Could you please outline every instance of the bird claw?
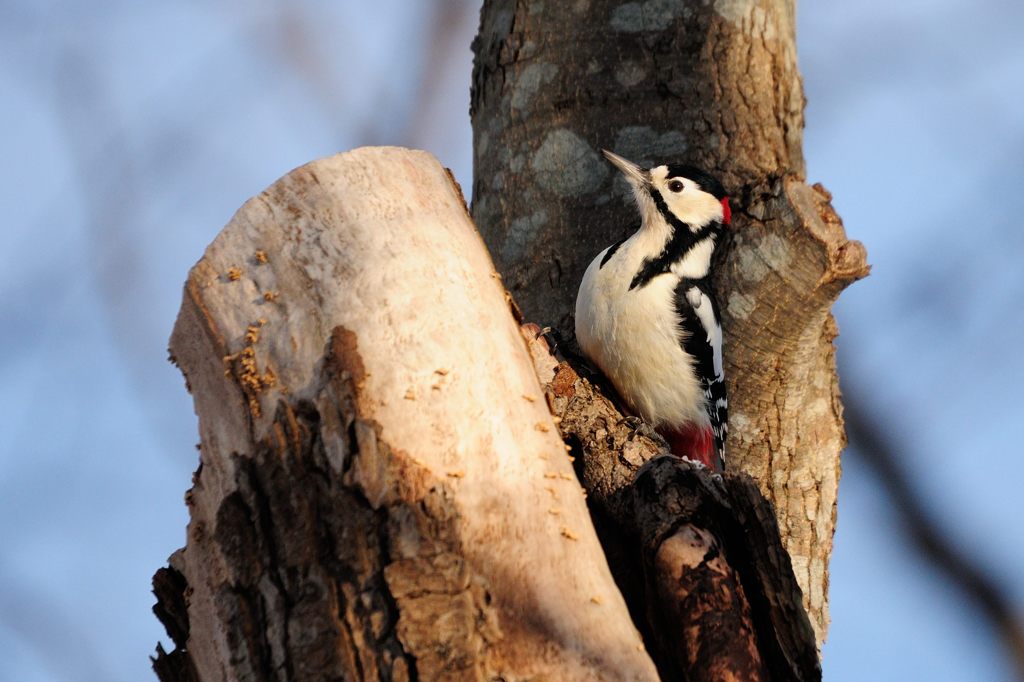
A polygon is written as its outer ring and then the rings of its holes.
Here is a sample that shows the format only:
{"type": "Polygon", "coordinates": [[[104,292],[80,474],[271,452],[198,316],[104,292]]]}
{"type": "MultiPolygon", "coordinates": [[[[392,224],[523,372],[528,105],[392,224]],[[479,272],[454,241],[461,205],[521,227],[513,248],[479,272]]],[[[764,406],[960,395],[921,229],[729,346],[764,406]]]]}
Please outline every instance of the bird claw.
{"type": "Polygon", "coordinates": [[[699,460],[695,459],[691,459],[690,457],[684,455],[679,458],[686,463],[697,469],[708,469],[707,465],[703,462],[699,460]]]}
{"type": "Polygon", "coordinates": [[[561,345],[561,334],[555,329],[549,326],[546,326],[538,331],[535,336],[535,340],[544,338],[547,343],[552,354],[556,353],[559,349],[561,345]]]}
{"type": "Polygon", "coordinates": [[[636,416],[632,415],[628,415],[623,417],[617,422],[617,426],[626,425],[635,430],[639,425],[643,423],[642,419],[636,416]]]}
{"type": "Polygon", "coordinates": [[[650,438],[655,438],[657,434],[653,427],[648,424],[639,417],[633,415],[629,415],[622,418],[617,425],[626,425],[630,430],[629,440],[633,440],[638,436],[642,436],[650,438]]]}

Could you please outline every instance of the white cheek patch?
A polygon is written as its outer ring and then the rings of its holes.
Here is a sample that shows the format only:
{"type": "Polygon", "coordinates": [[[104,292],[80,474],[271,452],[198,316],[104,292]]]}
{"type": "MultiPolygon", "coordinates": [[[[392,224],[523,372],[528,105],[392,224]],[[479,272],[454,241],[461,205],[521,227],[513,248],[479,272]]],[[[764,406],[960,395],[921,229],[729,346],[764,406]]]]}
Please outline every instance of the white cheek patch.
{"type": "MultiPolygon", "coordinates": [[[[709,236],[694,245],[683,258],[672,264],[671,269],[672,273],[681,278],[700,279],[706,276],[710,269],[711,258],[714,250],[715,241],[713,236],[709,236]]],[[[688,291],[687,295],[690,303],[696,309],[700,304],[700,300],[695,301],[690,296],[688,291]]]]}
{"type": "Polygon", "coordinates": [[[720,201],[710,194],[701,190],[697,184],[690,180],[683,179],[685,187],[680,193],[674,193],[666,188],[663,193],[666,203],[674,215],[685,223],[689,224],[691,230],[695,232],[710,222],[723,220],[723,209],[720,201]]]}

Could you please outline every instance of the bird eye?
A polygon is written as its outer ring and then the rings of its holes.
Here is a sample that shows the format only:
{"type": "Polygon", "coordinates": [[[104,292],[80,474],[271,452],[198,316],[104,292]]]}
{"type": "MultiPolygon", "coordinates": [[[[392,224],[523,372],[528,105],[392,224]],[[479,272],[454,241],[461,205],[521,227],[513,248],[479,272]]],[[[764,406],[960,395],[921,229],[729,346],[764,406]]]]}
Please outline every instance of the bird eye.
{"type": "Polygon", "coordinates": [[[669,182],[668,187],[669,190],[675,193],[681,192],[684,188],[684,183],[677,179],[669,182]]]}

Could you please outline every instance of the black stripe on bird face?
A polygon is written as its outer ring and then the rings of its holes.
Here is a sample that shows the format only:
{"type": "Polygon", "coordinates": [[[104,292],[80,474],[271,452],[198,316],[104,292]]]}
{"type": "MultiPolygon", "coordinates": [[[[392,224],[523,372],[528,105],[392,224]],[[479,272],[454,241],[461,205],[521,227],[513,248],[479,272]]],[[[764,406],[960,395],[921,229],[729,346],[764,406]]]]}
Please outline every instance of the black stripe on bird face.
{"type": "Polygon", "coordinates": [[[653,200],[659,212],[667,223],[675,230],[684,230],[693,231],[693,226],[683,223],[669,208],[663,196],[659,190],[652,186],[648,186],[648,192],[653,200]]]}
{"type": "Polygon", "coordinates": [[[721,227],[720,223],[712,222],[696,228],[678,219],[668,207],[659,190],[653,187],[648,187],[648,192],[662,217],[670,227],[670,235],[661,252],[653,258],[645,258],[630,284],[629,290],[644,286],[657,276],[670,271],[673,264],[682,259],[696,245],[721,227]]]}
{"type": "Polygon", "coordinates": [[[689,225],[691,230],[695,230],[709,223],[720,223],[724,221],[724,207],[723,200],[718,198],[711,192],[706,190],[695,180],[685,177],[668,177],[668,166],[660,166],[652,171],[652,179],[647,192],[657,192],[661,200],[658,210],[667,220],[673,218],[677,221],[689,225]]]}

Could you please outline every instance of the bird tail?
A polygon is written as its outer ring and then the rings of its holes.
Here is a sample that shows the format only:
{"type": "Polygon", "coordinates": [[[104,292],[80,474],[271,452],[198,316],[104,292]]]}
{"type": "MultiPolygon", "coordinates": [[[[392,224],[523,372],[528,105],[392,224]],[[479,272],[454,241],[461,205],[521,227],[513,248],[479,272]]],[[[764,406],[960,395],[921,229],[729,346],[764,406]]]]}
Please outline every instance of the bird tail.
{"type": "Polygon", "coordinates": [[[716,450],[714,435],[710,425],[688,425],[681,428],[667,428],[658,430],[668,443],[673,455],[701,462],[710,469],[717,472],[723,471],[723,463],[719,454],[716,450]]]}

